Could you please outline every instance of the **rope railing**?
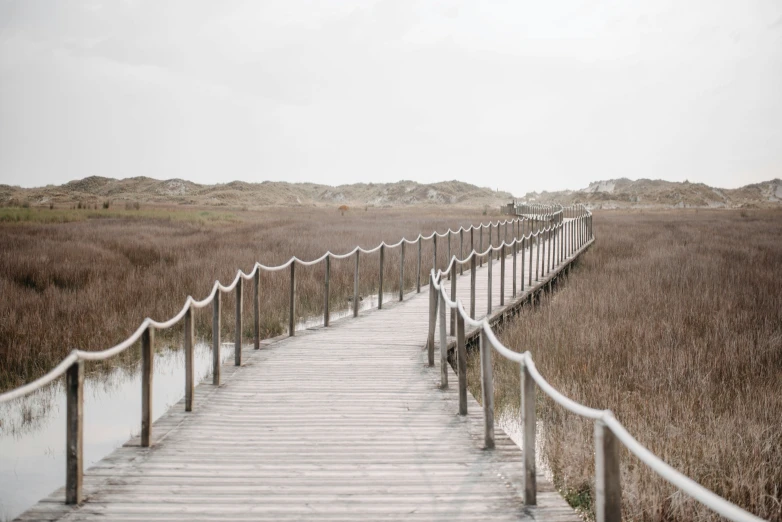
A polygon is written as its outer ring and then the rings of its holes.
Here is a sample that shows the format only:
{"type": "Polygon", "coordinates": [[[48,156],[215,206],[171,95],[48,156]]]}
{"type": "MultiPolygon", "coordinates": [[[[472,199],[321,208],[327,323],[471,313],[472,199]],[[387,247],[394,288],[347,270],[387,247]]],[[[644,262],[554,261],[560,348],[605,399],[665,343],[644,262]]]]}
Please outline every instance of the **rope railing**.
{"type": "MultiPolygon", "coordinates": [[[[538,273],[541,251],[546,252],[547,242],[538,243],[535,280],[549,275],[549,282],[580,255],[593,241],[591,213],[581,206],[574,216],[572,207],[563,210],[564,217],[573,221],[556,221],[532,234],[481,252],[472,251],[465,259],[452,258],[445,270],[430,270],[430,300],[429,331],[427,342],[429,365],[434,366],[434,330],[438,321],[441,375],[440,386],[448,388],[448,348],[445,319],[446,308],[452,312],[452,335],[456,337],[456,359],[459,393],[459,415],[467,415],[466,326],[473,327],[479,336],[481,386],[484,423],[484,444],[486,449],[494,449],[494,385],[492,371],[492,349],[506,359],[519,364],[521,394],[520,409],[523,462],[523,487],[525,504],[536,505],[536,466],[535,451],[536,425],[535,392],[536,387],[557,404],[574,414],[595,421],[595,505],[597,522],[621,521],[620,443],[659,476],[723,517],[738,522],[762,520],[709,490],[667,464],[636,440],[614,416],[611,411],[592,408],[570,399],[545,380],[536,367],[529,351],[519,353],[503,345],[491,327],[492,263],[487,271],[489,304],[486,316],[479,320],[474,317],[475,279],[471,280],[470,313],[466,311],[461,299],[457,299],[453,277],[449,293],[443,278],[458,265],[469,261],[474,269],[476,257],[484,256],[494,249],[514,248],[514,297],[515,293],[515,247],[533,238],[556,238],[547,251],[550,257],[553,249],[556,265],[550,265],[545,257],[538,273]]],[[[534,205],[517,205],[517,213],[536,212],[541,207],[534,205]]],[[[500,287],[501,301],[504,290],[505,279],[503,274],[500,287]]],[[[530,286],[532,279],[532,252],[530,248],[530,286]]],[[[542,290],[542,285],[529,289],[528,293],[542,290]]],[[[504,266],[504,256],[501,261],[501,271],[504,266]]]]}
{"type": "MultiPolygon", "coordinates": [[[[452,257],[451,237],[458,234],[460,256],[464,249],[464,234],[469,233],[469,249],[474,252],[476,229],[483,251],[483,230],[488,229],[490,246],[495,229],[497,242],[500,242],[500,228],[504,227],[506,241],[511,231],[516,239],[525,234],[529,237],[539,237],[548,222],[561,221],[565,212],[585,218],[585,210],[575,207],[539,206],[536,214],[474,225],[440,233],[435,230],[428,237],[420,234],[414,239],[403,238],[394,244],[383,242],[373,248],[366,249],[358,246],[343,255],[328,251],[318,258],[307,261],[294,256],[281,265],[269,266],[256,262],[249,273],[239,270],[229,285],[215,281],[209,294],[200,301],[188,295],[181,310],[167,321],[156,321],[147,317],[131,335],[117,345],[101,351],[74,350],[46,374],[31,382],[0,395],[0,403],[11,401],[32,393],[65,375],[66,407],[66,478],[65,499],[67,504],[79,504],[83,497],[83,442],[84,362],[108,359],[123,352],[140,340],[141,344],[141,373],[142,403],[140,441],[142,447],[149,447],[152,439],[152,379],[154,368],[154,331],[169,329],[184,319],[185,383],[185,411],[190,412],[193,407],[195,380],[194,373],[194,349],[195,343],[193,311],[212,305],[212,385],[219,385],[221,381],[221,348],[222,294],[234,292],[236,301],[234,351],[235,366],[242,366],[243,294],[245,281],[253,281],[254,349],[260,349],[260,272],[290,271],[290,293],[288,335],[295,336],[296,304],[296,265],[309,266],[325,263],[323,326],[330,326],[329,292],[331,259],[341,260],[354,258],[353,316],[359,316],[359,286],[360,254],[379,253],[380,272],[379,278],[378,309],[383,307],[384,263],[386,249],[399,247],[401,251],[399,266],[400,278],[399,301],[404,301],[405,245],[417,245],[416,294],[421,292],[422,258],[422,241],[433,240],[433,268],[437,268],[437,238],[448,237],[447,251],[448,259],[452,257]]],[[[498,249],[490,247],[482,254],[481,259],[498,249]]],[[[475,276],[474,255],[470,254],[466,260],[472,259],[473,281],[475,276]]]]}

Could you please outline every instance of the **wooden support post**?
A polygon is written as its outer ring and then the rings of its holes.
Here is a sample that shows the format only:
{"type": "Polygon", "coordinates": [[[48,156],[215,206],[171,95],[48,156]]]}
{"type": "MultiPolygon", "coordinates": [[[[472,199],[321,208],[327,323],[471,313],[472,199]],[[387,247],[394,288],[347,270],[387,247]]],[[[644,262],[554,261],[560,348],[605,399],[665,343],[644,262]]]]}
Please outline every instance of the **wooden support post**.
{"type": "MultiPolygon", "coordinates": [[[[499,219],[496,226],[497,238],[497,246],[501,246],[502,242],[500,235],[500,231],[501,225],[499,221],[499,219]]],[[[497,252],[498,260],[501,254],[500,250],[499,249],[497,252]]]]}
{"type": "Polygon", "coordinates": [[[473,252],[474,252],[474,232],[475,228],[472,224],[471,226],[470,231],[470,251],[473,252]]]}
{"type": "Polygon", "coordinates": [[[532,268],[533,260],[532,245],[534,236],[530,235],[528,243],[529,249],[530,250],[529,255],[529,263],[528,286],[532,288],[532,280],[533,270],[532,268]]]}
{"type": "Polygon", "coordinates": [[[525,245],[526,241],[523,235],[522,237],[520,248],[521,253],[520,268],[520,292],[524,293],[525,275],[525,245]]]}
{"type": "MultiPolygon", "coordinates": [[[[440,363],[441,382],[440,385],[442,389],[446,389],[448,386],[448,366],[447,355],[448,351],[447,347],[446,324],[446,305],[443,293],[444,288],[441,288],[441,291],[437,291],[439,304],[439,341],[440,363]]],[[[444,285],[444,280],[442,277],[439,284],[444,285]]]]}
{"type": "MultiPolygon", "coordinates": [[[[481,224],[479,231],[479,249],[482,254],[483,251],[483,225],[481,224]]],[[[484,266],[483,265],[483,258],[481,255],[480,262],[480,267],[484,266]]]]}
{"type": "MultiPolygon", "coordinates": [[[[450,227],[447,233],[448,237],[447,238],[447,258],[450,264],[452,262],[451,245],[451,232],[450,227]]],[[[453,264],[451,269],[449,270],[448,275],[448,279],[450,280],[452,279],[452,275],[455,270],[455,264],[453,264]]]]}
{"type": "Polygon", "coordinates": [[[253,308],[254,326],[253,324],[254,342],[254,349],[260,349],[260,342],[261,338],[260,329],[260,280],[261,268],[256,266],[256,271],[254,275],[254,287],[253,308]]]}
{"type": "Polygon", "coordinates": [[[436,230],[433,234],[433,267],[436,273],[437,269],[437,242],[438,236],[436,232],[436,230]]]}
{"type": "Polygon", "coordinates": [[[384,268],[384,257],[385,245],[381,244],[379,252],[379,281],[378,304],[378,309],[382,309],[383,296],[384,268]]]}
{"type": "MultiPolygon", "coordinates": [[[[455,335],[455,326],[457,311],[455,307],[450,310],[450,334],[451,336],[455,335]]],[[[455,276],[451,279],[450,292],[450,300],[456,303],[457,277],[455,276]]]]}
{"type": "Polygon", "coordinates": [[[406,243],[403,239],[400,246],[401,247],[400,256],[400,272],[399,295],[399,301],[403,301],[404,295],[404,271],[405,251],[405,247],[406,243]]]}
{"type": "Polygon", "coordinates": [[[194,381],[194,345],[195,343],[194,332],[193,309],[192,304],[185,313],[184,320],[184,341],[185,363],[185,411],[188,412],[192,411],[195,382],[194,381]]]}
{"type": "Polygon", "coordinates": [[[492,252],[493,251],[489,250],[487,267],[488,265],[488,280],[487,303],[487,316],[491,314],[492,306],[492,289],[493,283],[492,279],[493,265],[493,259],[492,252]]]}
{"type": "Polygon", "coordinates": [[[437,298],[435,294],[434,279],[430,273],[429,288],[429,322],[427,342],[428,360],[428,366],[434,366],[434,335],[437,306],[437,298]]]}
{"type": "Polygon", "coordinates": [[[83,496],[83,429],[84,407],[84,364],[82,360],[77,360],[66,370],[66,393],[67,397],[66,416],[66,504],[81,504],[83,496]]]}
{"type": "Polygon", "coordinates": [[[596,498],[596,521],[601,522],[621,522],[621,492],[619,458],[619,443],[615,436],[599,418],[595,423],[595,461],[596,478],[595,482],[596,498]]]}
{"type": "Polygon", "coordinates": [[[289,336],[295,336],[296,314],[296,262],[295,260],[290,263],[289,299],[289,336]]]}
{"type": "Polygon", "coordinates": [[[523,441],[522,446],[524,465],[523,481],[524,501],[526,505],[536,505],[536,458],[535,453],[536,421],[535,398],[535,383],[525,364],[520,364],[520,373],[521,399],[520,409],[522,434],[523,441]]]}
{"type": "Polygon", "coordinates": [[[141,431],[141,447],[149,447],[151,442],[152,418],[152,394],[153,390],[152,386],[154,362],[154,327],[150,326],[142,333],[142,343],[141,352],[142,356],[141,375],[142,386],[141,431]]]}
{"type": "Polygon", "coordinates": [[[476,254],[473,249],[472,256],[470,262],[470,317],[474,320],[476,316],[476,269],[477,263],[476,254]]]}
{"type": "Polygon", "coordinates": [[[467,415],[467,356],[465,336],[465,325],[464,318],[457,312],[457,330],[456,334],[457,342],[457,368],[459,387],[459,415],[467,415]]]}
{"type": "Polygon", "coordinates": [[[330,300],[330,255],[326,255],[325,259],[324,276],[324,326],[328,327],[330,322],[330,306],[329,308],[330,300]]]}
{"type": "Polygon", "coordinates": [[[485,449],[494,449],[495,445],[494,436],[494,408],[493,385],[492,358],[491,347],[486,333],[482,329],[480,335],[480,358],[482,397],[482,401],[484,412],[484,445],[485,449]]]}
{"type": "Polygon", "coordinates": [[[359,299],[360,301],[359,290],[360,277],[359,268],[360,267],[359,258],[360,250],[357,249],[355,253],[354,285],[353,308],[353,317],[357,317],[359,313],[359,299]]]}
{"type": "MultiPolygon", "coordinates": [[[[460,254],[459,259],[462,260],[464,259],[463,245],[464,235],[464,231],[463,227],[460,227],[460,231],[459,248],[460,254]]],[[[459,266],[460,268],[460,275],[463,275],[464,266],[461,262],[459,266]]]]}
{"type": "Polygon", "coordinates": [[[504,242],[500,248],[500,306],[504,306],[505,288],[505,254],[506,248],[504,242]]]}
{"type": "Polygon", "coordinates": [[[243,326],[242,322],[243,310],[243,279],[239,277],[235,291],[236,302],[235,339],[235,366],[241,366],[242,362],[242,333],[243,326]]]}
{"type": "Polygon", "coordinates": [[[550,250],[549,246],[550,238],[550,230],[544,230],[543,235],[542,247],[543,245],[542,259],[541,275],[544,279],[548,271],[548,257],[550,257],[550,250]]]}
{"type": "Polygon", "coordinates": [[[512,295],[514,299],[517,294],[517,260],[518,240],[514,238],[514,242],[512,250],[512,264],[513,262],[512,277],[513,281],[512,286],[512,295]]]}
{"type": "Polygon", "coordinates": [[[422,254],[422,238],[419,233],[418,242],[418,246],[417,269],[417,274],[416,278],[417,282],[417,293],[420,293],[421,289],[421,276],[422,254]]]}
{"type": "Polygon", "coordinates": [[[214,296],[213,305],[212,339],[213,371],[213,385],[219,386],[221,381],[221,356],[220,352],[221,344],[221,291],[217,289],[214,296]]]}
{"type": "Polygon", "coordinates": [[[540,240],[542,232],[538,231],[538,235],[534,237],[536,237],[536,251],[535,274],[535,280],[538,281],[540,277],[540,268],[541,262],[540,264],[541,258],[540,260],[541,255],[540,240]]]}

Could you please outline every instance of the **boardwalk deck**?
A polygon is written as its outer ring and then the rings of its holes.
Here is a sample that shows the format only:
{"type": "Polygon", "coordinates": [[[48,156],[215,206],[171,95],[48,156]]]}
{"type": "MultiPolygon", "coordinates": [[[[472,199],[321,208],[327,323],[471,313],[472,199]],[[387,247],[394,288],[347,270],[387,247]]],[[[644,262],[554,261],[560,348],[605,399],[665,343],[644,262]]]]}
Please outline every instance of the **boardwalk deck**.
{"type": "MultiPolygon", "coordinates": [[[[294,337],[264,343],[260,350],[245,347],[243,367],[224,365],[221,387],[205,383],[196,388],[194,412],[185,413],[183,400],[154,424],[152,448],[141,448],[134,439],[86,471],[84,478],[85,503],[75,508],[64,504],[64,492],[60,489],[21,516],[19,520],[261,520],[302,519],[343,520],[580,520],[543,476],[538,476],[538,506],[525,506],[522,499],[522,453],[498,427],[495,450],[483,450],[483,416],[479,405],[470,395],[468,416],[459,416],[455,374],[449,373],[450,388],[439,389],[439,356],[433,368],[427,367],[424,345],[428,326],[428,291],[424,288],[420,294],[408,294],[403,302],[387,303],[382,310],[363,311],[360,317],[300,332],[294,337]]],[[[476,315],[487,314],[487,267],[476,272],[476,315]]],[[[499,261],[493,261],[493,303],[499,306],[500,280],[499,261]]],[[[469,304],[469,273],[458,278],[458,297],[469,304]]],[[[511,301],[511,256],[506,260],[506,304],[511,301]]]]}

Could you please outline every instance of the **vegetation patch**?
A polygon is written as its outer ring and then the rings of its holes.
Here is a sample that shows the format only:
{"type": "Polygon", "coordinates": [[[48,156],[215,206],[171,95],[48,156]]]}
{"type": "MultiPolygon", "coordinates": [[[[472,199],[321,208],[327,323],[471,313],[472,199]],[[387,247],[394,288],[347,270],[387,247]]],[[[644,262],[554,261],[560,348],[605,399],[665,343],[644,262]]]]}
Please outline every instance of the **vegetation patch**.
{"type": "MultiPolygon", "coordinates": [[[[636,439],[669,464],[711,490],[763,518],[782,521],[782,291],[782,212],[770,210],[695,211],[599,212],[594,215],[595,244],[577,263],[569,278],[536,309],[526,308],[499,333],[502,343],[519,351],[530,350],[541,374],[564,395],[593,408],[609,408],[636,439]]],[[[594,466],[593,423],[567,412],[538,391],[537,410],[543,436],[542,447],[560,490],[572,505],[593,510],[594,466]]],[[[719,520],[715,514],[669,485],[624,449],[620,452],[624,518],[631,520],[719,520]]],[[[519,407],[519,367],[496,355],[493,360],[497,409],[519,407]]],[[[469,380],[474,396],[480,397],[478,353],[471,355],[469,380]]]]}

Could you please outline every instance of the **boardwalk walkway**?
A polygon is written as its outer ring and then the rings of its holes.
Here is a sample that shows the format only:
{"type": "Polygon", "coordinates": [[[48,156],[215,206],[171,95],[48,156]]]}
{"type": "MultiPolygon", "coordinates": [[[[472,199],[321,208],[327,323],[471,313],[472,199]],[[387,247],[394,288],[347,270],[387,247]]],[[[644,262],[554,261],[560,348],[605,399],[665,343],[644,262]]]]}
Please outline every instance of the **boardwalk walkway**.
{"type": "MultiPolygon", "coordinates": [[[[439,355],[435,367],[427,367],[425,344],[428,322],[428,291],[424,287],[420,294],[408,294],[403,302],[385,304],[383,309],[364,312],[359,317],[300,332],[296,336],[266,343],[258,351],[246,346],[243,366],[223,365],[223,383],[219,388],[205,382],[196,388],[194,411],[186,414],[181,401],[155,423],[152,448],[143,448],[133,439],[84,473],[85,502],[76,508],[64,504],[64,490],[58,491],[21,516],[19,520],[377,520],[580,520],[543,476],[538,476],[538,506],[525,506],[522,497],[522,453],[498,427],[495,450],[483,450],[483,414],[477,402],[469,396],[469,416],[459,416],[455,374],[451,373],[449,390],[439,389],[439,355]]],[[[487,264],[476,272],[476,315],[486,315],[487,264]]],[[[500,304],[500,266],[495,259],[493,270],[493,304],[500,304]]],[[[469,304],[469,271],[458,279],[458,297],[469,304]]],[[[511,256],[506,260],[506,302],[511,301],[512,273],[511,256]]]]}

